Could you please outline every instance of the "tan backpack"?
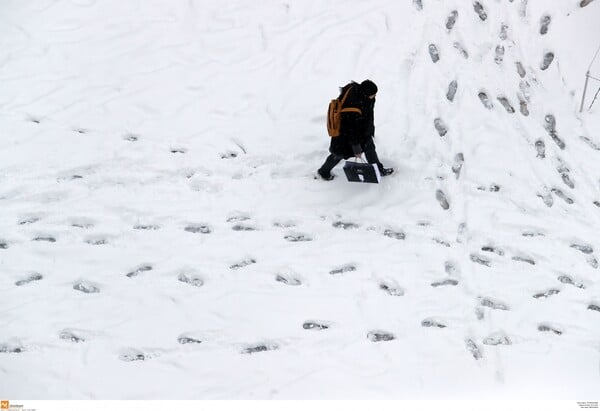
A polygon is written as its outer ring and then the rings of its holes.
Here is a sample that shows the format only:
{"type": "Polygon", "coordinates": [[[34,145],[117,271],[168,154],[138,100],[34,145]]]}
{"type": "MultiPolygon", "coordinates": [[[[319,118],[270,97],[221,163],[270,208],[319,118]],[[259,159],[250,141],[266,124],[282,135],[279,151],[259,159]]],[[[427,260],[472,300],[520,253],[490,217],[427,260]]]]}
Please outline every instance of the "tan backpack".
{"type": "Polygon", "coordinates": [[[328,108],[327,119],[327,128],[329,136],[333,138],[340,136],[341,124],[341,113],[346,112],[354,112],[360,115],[362,112],[359,108],[349,107],[345,108],[343,107],[346,99],[352,87],[351,85],[348,89],[342,98],[342,100],[336,99],[331,100],[328,108]]]}

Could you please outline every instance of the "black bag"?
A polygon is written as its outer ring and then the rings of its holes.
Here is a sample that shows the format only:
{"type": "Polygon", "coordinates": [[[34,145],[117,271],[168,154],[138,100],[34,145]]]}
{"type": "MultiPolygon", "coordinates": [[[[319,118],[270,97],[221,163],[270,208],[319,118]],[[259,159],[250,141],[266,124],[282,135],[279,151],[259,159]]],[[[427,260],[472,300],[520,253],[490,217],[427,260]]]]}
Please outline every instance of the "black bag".
{"type": "Polygon", "coordinates": [[[349,160],[345,162],[343,169],[348,181],[352,182],[375,183],[379,183],[381,178],[379,170],[376,164],[371,164],[364,162],[358,162],[349,160]]]}

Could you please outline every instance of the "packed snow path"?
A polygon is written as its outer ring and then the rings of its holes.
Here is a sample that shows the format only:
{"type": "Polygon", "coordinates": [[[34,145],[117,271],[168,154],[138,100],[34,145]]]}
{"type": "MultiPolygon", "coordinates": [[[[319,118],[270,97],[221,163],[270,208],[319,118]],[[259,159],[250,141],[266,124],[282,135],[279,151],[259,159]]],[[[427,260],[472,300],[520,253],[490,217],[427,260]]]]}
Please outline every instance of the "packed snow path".
{"type": "Polygon", "coordinates": [[[0,385],[6,398],[166,399],[299,398],[444,398],[537,397],[570,399],[596,397],[600,379],[600,286],[598,269],[600,212],[600,123],[597,111],[578,115],[576,51],[591,57],[586,40],[566,48],[566,34],[576,25],[590,29],[590,38],[598,39],[599,1],[395,1],[133,2],[76,0],[70,1],[4,2],[0,16],[0,291],[0,385]],[[377,144],[381,160],[398,171],[377,186],[313,180],[313,173],[328,153],[324,110],[344,82],[372,78],[380,87],[376,108],[377,144]]]}

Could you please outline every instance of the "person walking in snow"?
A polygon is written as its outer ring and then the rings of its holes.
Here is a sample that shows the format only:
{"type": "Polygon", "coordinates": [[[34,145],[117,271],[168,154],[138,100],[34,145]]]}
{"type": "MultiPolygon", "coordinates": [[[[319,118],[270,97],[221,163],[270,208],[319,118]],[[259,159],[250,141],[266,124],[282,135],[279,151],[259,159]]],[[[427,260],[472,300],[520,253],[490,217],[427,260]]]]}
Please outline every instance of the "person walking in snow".
{"type": "Polygon", "coordinates": [[[332,136],[329,149],[330,153],[323,165],[316,171],[321,178],[328,181],[335,177],[330,171],[343,159],[353,157],[362,158],[363,152],[368,163],[377,165],[381,176],[386,176],[394,172],[393,168],[385,168],[379,160],[373,139],[375,130],[374,121],[374,109],[375,99],[378,89],[375,83],[370,80],[365,80],[360,84],[353,81],[341,88],[339,100],[340,104],[340,114],[339,135],[332,136]]]}

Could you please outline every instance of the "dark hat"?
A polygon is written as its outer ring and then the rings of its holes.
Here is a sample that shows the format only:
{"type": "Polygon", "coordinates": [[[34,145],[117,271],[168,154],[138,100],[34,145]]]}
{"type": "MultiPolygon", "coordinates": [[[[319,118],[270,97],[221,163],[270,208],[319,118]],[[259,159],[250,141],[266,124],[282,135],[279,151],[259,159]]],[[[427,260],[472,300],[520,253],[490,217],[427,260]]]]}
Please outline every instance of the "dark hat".
{"type": "Polygon", "coordinates": [[[376,94],[378,90],[377,85],[372,81],[367,79],[362,82],[361,85],[362,92],[367,96],[370,96],[376,94]]]}

